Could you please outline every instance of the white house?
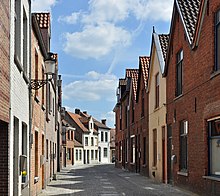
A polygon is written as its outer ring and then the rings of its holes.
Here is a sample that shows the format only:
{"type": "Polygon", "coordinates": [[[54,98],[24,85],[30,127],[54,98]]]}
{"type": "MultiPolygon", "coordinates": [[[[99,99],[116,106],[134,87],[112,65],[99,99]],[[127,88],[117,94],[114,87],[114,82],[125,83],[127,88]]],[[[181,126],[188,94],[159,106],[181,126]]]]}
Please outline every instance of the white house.
{"type": "Polygon", "coordinates": [[[9,162],[10,166],[9,183],[10,195],[17,196],[15,195],[27,194],[29,191],[28,181],[30,177],[29,174],[29,134],[30,126],[29,128],[30,98],[29,84],[30,78],[30,15],[31,9],[30,0],[18,0],[20,1],[11,0],[10,13],[11,14],[10,21],[10,27],[11,25],[10,34],[10,79],[11,83],[10,92],[11,107],[10,116],[10,143],[9,147],[10,155],[9,162]]]}
{"type": "Polygon", "coordinates": [[[110,157],[111,157],[110,148],[110,130],[111,130],[110,128],[106,126],[106,120],[104,119],[101,124],[99,121],[95,120],[95,124],[98,130],[98,139],[99,157],[99,162],[102,163],[109,163],[111,162],[110,157]]]}

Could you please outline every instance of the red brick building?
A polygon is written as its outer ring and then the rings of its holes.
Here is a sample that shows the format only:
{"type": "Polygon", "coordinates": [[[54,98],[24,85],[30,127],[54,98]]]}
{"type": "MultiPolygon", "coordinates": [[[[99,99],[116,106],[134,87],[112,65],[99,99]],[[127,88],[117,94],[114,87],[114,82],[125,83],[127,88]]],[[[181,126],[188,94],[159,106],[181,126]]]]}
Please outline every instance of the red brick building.
{"type": "Polygon", "coordinates": [[[10,7],[9,0],[4,0],[2,1],[1,2],[0,11],[1,15],[0,22],[1,23],[0,34],[1,39],[0,42],[0,58],[1,56],[0,68],[1,72],[0,73],[1,82],[0,89],[0,145],[0,155],[1,153],[0,160],[0,191],[1,195],[8,195],[9,193],[9,119],[10,97],[10,48],[9,50],[10,42],[10,7]]]}
{"type": "Polygon", "coordinates": [[[118,101],[114,109],[116,117],[116,167],[122,167],[134,172],[141,173],[148,176],[148,151],[147,153],[148,145],[148,106],[147,83],[149,61],[149,57],[139,57],[139,69],[126,69],[125,79],[120,79],[118,89],[117,95],[118,101]]]}
{"type": "Polygon", "coordinates": [[[220,91],[219,87],[220,79],[220,20],[220,2],[216,0],[210,1],[205,0],[187,1],[176,0],[174,6],[170,34],[170,39],[165,71],[165,75],[167,79],[167,113],[168,135],[168,182],[205,195],[220,195],[220,123],[220,91]]]}

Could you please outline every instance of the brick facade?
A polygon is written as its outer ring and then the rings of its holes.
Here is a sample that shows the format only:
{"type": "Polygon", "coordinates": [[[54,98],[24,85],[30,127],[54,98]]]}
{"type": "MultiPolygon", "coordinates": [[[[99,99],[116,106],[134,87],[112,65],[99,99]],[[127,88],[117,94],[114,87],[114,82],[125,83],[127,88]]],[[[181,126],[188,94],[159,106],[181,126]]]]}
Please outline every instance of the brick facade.
{"type": "MultiPolygon", "coordinates": [[[[214,21],[216,11],[219,10],[220,6],[219,1],[215,0],[216,1],[209,1],[204,7],[204,21],[203,21],[197,47],[191,48],[187,39],[185,30],[181,18],[177,9],[174,9],[171,34],[171,40],[169,48],[169,55],[167,61],[167,71],[166,75],[167,81],[167,123],[172,130],[172,154],[177,157],[173,170],[173,179],[174,184],[205,195],[220,195],[220,183],[218,178],[211,178],[209,174],[209,159],[210,153],[208,149],[209,144],[208,135],[208,119],[219,116],[220,100],[219,102],[220,92],[219,87],[220,79],[219,74],[213,71],[213,69],[215,62],[214,58],[215,54],[214,21]],[[187,148],[187,171],[182,172],[180,167],[180,122],[184,120],[188,121],[187,148]],[[176,98],[175,94],[176,90],[175,80],[176,82],[176,61],[177,53],[182,49],[183,51],[183,87],[182,94],[176,98]]],[[[201,5],[207,1],[201,1],[201,5]]]]}
{"type": "Polygon", "coordinates": [[[9,195],[9,123],[9,119],[10,97],[10,52],[9,48],[10,42],[9,38],[10,36],[10,1],[8,0],[3,0],[0,5],[0,11],[1,15],[0,22],[1,23],[0,34],[1,39],[0,40],[0,54],[1,58],[0,67],[0,76],[1,80],[0,93],[0,109],[1,107],[0,114],[0,155],[1,153],[0,160],[0,180],[1,178],[0,187],[0,191],[1,195],[9,195]]]}

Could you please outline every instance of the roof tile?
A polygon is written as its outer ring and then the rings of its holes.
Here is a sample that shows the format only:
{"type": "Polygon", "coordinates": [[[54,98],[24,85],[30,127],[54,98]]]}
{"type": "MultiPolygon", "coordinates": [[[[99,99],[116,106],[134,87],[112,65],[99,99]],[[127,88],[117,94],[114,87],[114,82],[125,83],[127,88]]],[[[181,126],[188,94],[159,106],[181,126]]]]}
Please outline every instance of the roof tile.
{"type": "Polygon", "coordinates": [[[149,69],[150,57],[144,56],[140,56],[139,59],[140,59],[141,67],[143,72],[143,76],[144,80],[145,88],[147,87],[148,73],[149,69]]]}
{"type": "Polygon", "coordinates": [[[50,26],[50,13],[36,13],[37,22],[38,22],[40,28],[49,28],[50,26]]]}
{"type": "Polygon", "coordinates": [[[138,78],[138,74],[139,70],[137,69],[126,69],[126,78],[130,78],[128,77],[132,78],[132,82],[133,90],[135,98],[136,100],[137,88],[138,78]]]}
{"type": "Polygon", "coordinates": [[[158,35],[159,37],[159,39],[163,55],[164,61],[165,61],[167,53],[168,46],[169,42],[169,35],[167,34],[162,34],[158,35]]]}

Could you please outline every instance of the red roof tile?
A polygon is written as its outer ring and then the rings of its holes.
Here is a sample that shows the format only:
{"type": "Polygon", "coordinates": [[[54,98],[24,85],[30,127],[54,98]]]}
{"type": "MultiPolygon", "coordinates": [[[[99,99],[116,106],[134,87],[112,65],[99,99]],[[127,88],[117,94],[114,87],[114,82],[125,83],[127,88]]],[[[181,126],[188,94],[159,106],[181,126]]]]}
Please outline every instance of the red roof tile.
{"type": "Polygon", "coordinates": [[[150,57],[144,56],[140,56],[139,58],[141,66],[142,72],[143,72],[143,76],[144,80],[145,88],[147,87],[148,76],[149,66],[150,61],[150,57]]]}
{"type": "Polygon", "coordinates": [[[134,94],[136,100],[137,88],[138,78],[138,74],[139,70],[137,69],[126,69],[126,78],[131,78],[132,80],[132,81],[133,90],[134,94]]]}
{"type": "Polygon", "coordinates": [[[50,26],[50,13],[35,13],[36,15],[37,21],[39,25],[40,28],[49,28],[50,26]]]}
{"type": "Polygon", "coordinates": [[[165,61],[167,53],[168,46],[169,42],[169,34],[159,34],[158,37],[159,35],[159,39],[163,55],[164,61],[165,61]]]}

